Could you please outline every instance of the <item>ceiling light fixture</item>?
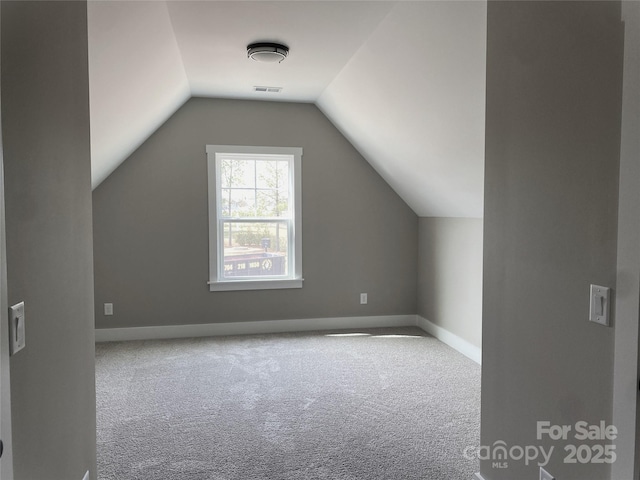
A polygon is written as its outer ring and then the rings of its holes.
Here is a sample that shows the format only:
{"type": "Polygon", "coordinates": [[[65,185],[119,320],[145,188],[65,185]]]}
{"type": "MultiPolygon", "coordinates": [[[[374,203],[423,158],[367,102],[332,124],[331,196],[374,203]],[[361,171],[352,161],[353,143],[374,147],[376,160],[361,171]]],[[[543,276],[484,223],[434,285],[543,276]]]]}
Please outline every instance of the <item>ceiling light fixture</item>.
{"type": "Polygon", "coordinates": [[[287,46],[281,44],[268,42],[262,42],[258,43],[254,43],[247,46],[247,57],[256,61],[270,63],[280,62],[288,56],[289,50],[287,46]]]}

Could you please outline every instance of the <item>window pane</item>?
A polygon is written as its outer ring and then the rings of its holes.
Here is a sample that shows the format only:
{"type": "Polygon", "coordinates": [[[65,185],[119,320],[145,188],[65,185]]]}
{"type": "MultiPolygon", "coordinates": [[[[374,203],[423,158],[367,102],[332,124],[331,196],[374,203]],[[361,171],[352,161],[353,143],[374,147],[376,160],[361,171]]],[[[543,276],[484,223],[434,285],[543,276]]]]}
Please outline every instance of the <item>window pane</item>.
{"type": "Polygon", "coordinates": [[[221,190],[221,215],[224,217],[241,217],[254,216],[255,212],[255,197],[254,190],[230,189],[226,188],[221,190]]]}
{"type": "Polygon", "coordinates": [[[258,218],[263,217],[270,218],[277,217],[290,218],[289,206],[289,176],[290,162],[285,160],[249,160],[225,157],[221,157],[220,162],[221,190],[221,213],[223,217],[234,217],[241,218],[254,217],[258,218]]]}
{"type": "Polygon", "coordinates": [[[220,212],[223,217],[227,217],[230,216],[230,206],[231,200],[230,193],[231,193],[229,189],[221,189],[220,192],[221,192],[220,196],[221,200],[220,212]]]}
{"type": "Polygon", "coordinates": [[[256,171],[256,186],[262,191],[259,197],[267,206],[268,216],[283,217],[287,217],[289,208],[288,202],[289,192],[289,173],[290,163],[287,161],[261,161],[257,162],[256,171]]]}
{"type": "Polygon", "coordinates": [[[257,277],[266,276],[288,276],[288,222],[224,222],[223,250],[224,260],[223,277],[228,278],[253,276],[257,277]]]}
{"type": "Polygon", "coordinates": [[[222,201],[222,216],[241,217],[252,217],[256,215],[256,200],[255,196],[256,194],[254,189],[223,189],[221,193],[222,201]]]}
{"type": "Polygon", "coordinates": [[[289,184],[289,162],[285,161],[274,161],[258,161],[256,167],[256,176],[257,174],[256,184],[257,188],[282,189],[287,189],[289,184]]]}
{"type": "Polygon", "coordinates": [[[286,192],[281,192],[277,190],[269,190],[266,189],[257,191],[257,216],[270,217],[280,217],[289,218],[289,213],[288,197],[286,192]]]}
{"type": "Polygon", "coordinates": [[[255,188],[255,161],[251,160],[242,160],[225,158],[223,157],[220,162],[221,188],[255,188]]]}

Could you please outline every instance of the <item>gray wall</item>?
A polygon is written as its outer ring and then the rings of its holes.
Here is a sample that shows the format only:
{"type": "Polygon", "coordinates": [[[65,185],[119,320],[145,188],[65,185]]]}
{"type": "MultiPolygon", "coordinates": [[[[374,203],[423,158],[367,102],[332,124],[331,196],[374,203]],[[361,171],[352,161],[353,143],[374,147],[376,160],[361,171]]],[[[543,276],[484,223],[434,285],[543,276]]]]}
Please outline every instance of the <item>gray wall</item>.
{"type": "MultiPolygon", "coordinates": [[[[491,445],[500,438],[510,445],[554,445],[557,449],[547,470],[558,478],[568,480],[609,478],[609,465],[564,464],[563,442],[536,441],[536,422],[540,420],[569,425],[581,420],[611,423],[612,405],[613,329],[589,323],[589,283],[616,287],[616,241],[621,103],[622,31],[619,2],[533,2],[488,2],[487,96],[484,251],[482,422],[482,445],[491,445]]],[[[510,461],[508,470],[494,469],[488,460],[480,466],[486,480],[511,479],[528,480],[538,479],[538,466],[523,467],[523,461],[510,461]]]]}
{"type": "Polygon", "coordinates": [[[25,301],[26,327],[26,348],[11,358],[11,381],[15,480],[81,480],[86,470],[96,479],[95,408],[92,234],[88,84],[86,2],[7,2],[1,4],[2,129],[4,144],[8,285],[9,304],[25,301]]]}
{"type": "Polygon", "coordinates": [[[96,328],[191,324],[263,320],[416,313],[417,216],[392,190],[314,105],[303,104],[193,98],[189,101],[94,191],[94,226],[96,328]],[[208,292],[208,250],[206,144],[224,144],[302,147],[303,273],[305,280],[303,289],[238,292],[208,292]],[[104,302],[114,303],[114,316],[103,316],[104,302]],[[359,305],[360,292],[368,292],[369,305],[359,305]]]}
{"type": "Polygon", "coordinates": [[[424,318],[480,348],[482,335],[482,285],[483,219],[467,218],[419,218],[418,289],[418,314],[424,318]]]}

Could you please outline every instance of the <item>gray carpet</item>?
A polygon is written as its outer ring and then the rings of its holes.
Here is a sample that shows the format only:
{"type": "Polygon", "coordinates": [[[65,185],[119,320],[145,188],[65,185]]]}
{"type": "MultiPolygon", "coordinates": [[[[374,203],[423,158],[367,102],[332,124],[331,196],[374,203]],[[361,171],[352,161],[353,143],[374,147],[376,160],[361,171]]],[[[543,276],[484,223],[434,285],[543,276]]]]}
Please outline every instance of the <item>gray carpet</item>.
{"type": "Polygon", "coordinates": [[[299,480],[308,479],[365,480],[469,480],[478,469],[478,462],[465,459],[462,452],[466,445],[479,445],[480,387],[480,366],[416,328],[284,334],[106,343],[97,345],[96,379],[97,383],[98,464],[99,480],[299,480]]]}

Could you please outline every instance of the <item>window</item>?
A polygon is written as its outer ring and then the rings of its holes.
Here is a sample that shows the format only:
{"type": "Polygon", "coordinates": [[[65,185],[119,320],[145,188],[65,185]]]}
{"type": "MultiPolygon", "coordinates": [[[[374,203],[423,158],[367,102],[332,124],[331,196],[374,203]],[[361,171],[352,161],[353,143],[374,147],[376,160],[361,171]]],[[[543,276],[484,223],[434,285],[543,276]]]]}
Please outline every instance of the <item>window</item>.
{"type": "Polygon", "coordinates": [[[301,165],[302,149],[287,147],[254,147],[207,145],[209,196],[209,226],[210,274],[209,285],[211,291],[298,288],[302,288],[301,247],[301,165]]]}

